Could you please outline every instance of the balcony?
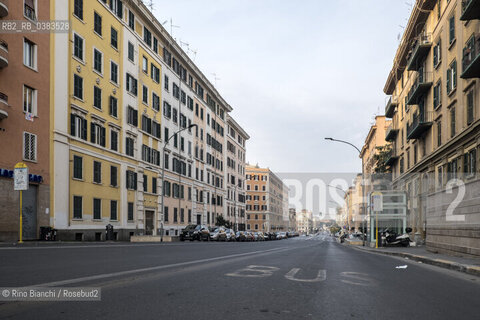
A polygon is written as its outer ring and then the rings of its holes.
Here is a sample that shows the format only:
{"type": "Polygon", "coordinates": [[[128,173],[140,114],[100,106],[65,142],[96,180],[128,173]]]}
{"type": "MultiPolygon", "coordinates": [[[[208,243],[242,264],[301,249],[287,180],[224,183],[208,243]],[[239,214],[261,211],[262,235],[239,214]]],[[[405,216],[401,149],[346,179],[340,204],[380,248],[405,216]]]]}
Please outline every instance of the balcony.
{"type": "Polygon", "coordinates": [[[0,120],[4,119],[8,117],[8,96],[5,94],[1,92],[0,93],[0,120]]]}
{"type": "Polygon", "coordinates": [[[421,67],[425,58],[428,54],[432,46],[431,35],[430,33],[425,33],[420,35],[414,39],[409,54],[407,65],[408,70],[413,71],[418,71],[421,67]]]}
{"type": "Polygon", "coordinates": [[[8,15],[8,0],[0,0],[0,18],[3,18],[8,15]]]}
{"type": "Polygon", "coordinates": [[[393,122],[387,129],[386,133],[385,140],[391,142],[392,140],[393,142],[396,137],[398,133],[398,129],[394,129],[393,126],[393,122]]]}
{"type": "Polygon", "coordinates": [[[8,66],[8,44],[4,41],[0,39],[0,69],[4,68],[4,67],[8,66]]]}
{"type": "Polygon", "coordinates": [[[480,0],[463,0],[462,3],[462,13],[460,17],[460,20],[465,21],[477,19],[480,19],[480,0]]]}
{"type": "Polygon", "coordinates": [[[395,151],[392,149],[387,153],[385,163],[388,166],[392,166],[397,161],[399,157],[397,156],[395,151]]]}
{"type": "Polygon", "coordinates": [[[417,104],[418,100],[425,94],[429,91],[433,84],[433,76],[432,72],[425,72],[420,69],[416,78],[408,94],[407,105],[412,105],[417,104]]]}
{"type": "Polygon", "coordinates": [[[396,108],[398,104],[398,98],[395,96],[391,96],[385,108],[385,114],[387,118],[392,118],[396,108]]]}
{"type": "Polygon", "coordinates": [[[413,116],[411,123],[407,123],[407,139],[417,139],[423,136],[426,131],[429,130],[433,123],[433,112],[416,112],[413,116]]]}
{"type": "Polygon", "coordinates": [[[462,71],[461,78],[466,79],[476,78],[480,78],[480,34],[475,34],[468,40],[466,45],[463,50],[462,67],[462,71]]]}

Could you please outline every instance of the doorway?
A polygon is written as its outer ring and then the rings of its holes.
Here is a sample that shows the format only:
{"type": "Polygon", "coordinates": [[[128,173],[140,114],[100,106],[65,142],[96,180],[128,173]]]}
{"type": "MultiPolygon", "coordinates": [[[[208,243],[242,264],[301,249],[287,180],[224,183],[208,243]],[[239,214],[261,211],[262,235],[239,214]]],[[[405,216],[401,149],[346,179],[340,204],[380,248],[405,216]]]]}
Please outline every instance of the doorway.
{"type": "Polygon", "coordinates": [[[23,191],[22,196],[22,238],[25,240],[37,240],[37,191],[38,187],[35,185],[29,185],[28,190],[23,191]]]}
{"type": "Polygon", "coordinates": [[[145,235],[153,235],[154,227],[154,211],[148,210],[146,211],[145,212],[145,235]]]}

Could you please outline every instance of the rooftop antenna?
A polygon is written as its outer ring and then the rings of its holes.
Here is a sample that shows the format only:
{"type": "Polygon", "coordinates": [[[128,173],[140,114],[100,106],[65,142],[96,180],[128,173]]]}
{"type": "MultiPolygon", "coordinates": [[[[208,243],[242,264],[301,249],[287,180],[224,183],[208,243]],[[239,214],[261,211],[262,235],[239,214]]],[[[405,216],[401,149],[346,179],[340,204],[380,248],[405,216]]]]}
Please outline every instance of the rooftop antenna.
{"type": "Polygon", "coordinates": [[[221,80],[222,79],[218,78],[216,73],[212,73],[213,77],[214,75],[214,80],[215,88],[217,85],[217,80],[221,80]]]}
{"type": "Polygon", "coordinates": [[[174,19],[170,18],[170,35],[173,39],[173,28],[180,28],[180,26],[176,25],[173,24],[173,20],[174,19]]]}
{"type": "Polygon", "coordinates": [[[183,42],[183,41],[179,39],[179,42],[180,46],[186,46],[188,51],[189,48],[189,43],[185,42],[183,42]]]}
{"type": "Polygon", "coordinates": [[[149,0],[147,5],[145,6],[149,7],[151,12],[153,13],[154,9],[154,5],[153,0],[149,0]]]}
{"type": "Polygon", "coordinates": [[[194,62],[196,57],[197,51],[198,50],[194,50],[189,48],[188,50],[194,54],[193,58],[193,62],[194,62]]]}

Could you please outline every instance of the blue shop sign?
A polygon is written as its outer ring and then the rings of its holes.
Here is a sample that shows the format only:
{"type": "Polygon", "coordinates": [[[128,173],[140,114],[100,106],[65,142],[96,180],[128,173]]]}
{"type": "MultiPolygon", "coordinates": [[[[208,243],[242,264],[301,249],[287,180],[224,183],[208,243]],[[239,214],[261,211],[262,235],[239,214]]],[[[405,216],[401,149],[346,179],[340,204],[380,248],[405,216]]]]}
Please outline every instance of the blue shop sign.
{"type": "MultiPolygon", "coordinates": [[[[13,170],[1,169],[0,167],[0,177],[9,178],[13,179],[14,173],[14,171],[13,170]]],[[[43,182],[43,177],[39,175],[31,174],[29,174],[29,181],[35,183],[39,183],[43,182]]]]}

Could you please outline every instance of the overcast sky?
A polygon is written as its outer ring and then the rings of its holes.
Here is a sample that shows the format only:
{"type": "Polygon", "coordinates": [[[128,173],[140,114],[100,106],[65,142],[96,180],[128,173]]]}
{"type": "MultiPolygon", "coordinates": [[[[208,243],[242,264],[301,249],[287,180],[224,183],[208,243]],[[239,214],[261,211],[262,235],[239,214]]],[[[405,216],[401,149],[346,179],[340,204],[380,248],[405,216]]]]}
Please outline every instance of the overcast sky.
{"type": "MultiPolygon", "coordinates": [[[[216,81],[219,92],[233,108],[233,116],[252,138],[247,143],[247,161],[267,167],[276,172],[356,172],[361,170],[361,162],[356,151],[347,145],[325,141],[323,137],[332,137],[350,141],[361,148],[375,114],[384,114],[385,100],[383,88],[398,45],[397,37],[406,23],[411,8],[403,0],[300,0],[294,1],[272,0],[153,0],[155,17],[161,22],[171,19],[181,28],[173,28],[173,37],[189,44],[189,48],[197,51],[195,62],[207,77],[214,83],[213,72],[220,78],[216,81]]],[[[170,32],[170,22],[164,25],[170,32]]]]}

